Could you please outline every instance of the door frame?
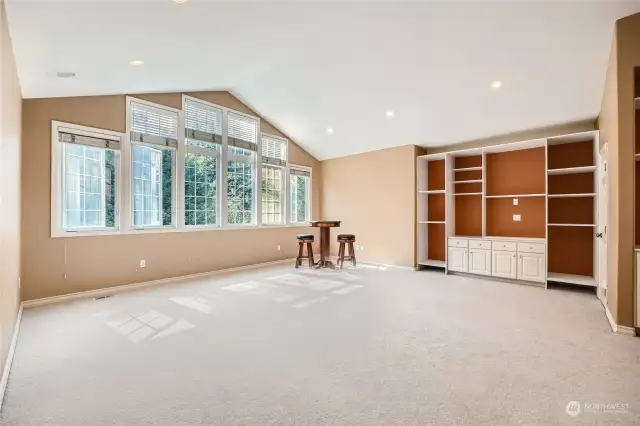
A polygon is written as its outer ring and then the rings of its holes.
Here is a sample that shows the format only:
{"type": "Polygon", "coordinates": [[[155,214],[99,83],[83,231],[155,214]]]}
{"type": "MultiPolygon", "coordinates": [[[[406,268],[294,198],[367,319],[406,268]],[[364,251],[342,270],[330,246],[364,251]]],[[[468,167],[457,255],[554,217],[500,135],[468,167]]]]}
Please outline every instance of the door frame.
{"type": "Polygon", "coordinates": [[[597,223],[596,232],[604,234],[602,238],[596,238],[598,280],[597,296],[605,307],[607,307],[607,268],[608,270],[607,260],[608,234],[607,236],[608,220],[608,213],[607,209],[608,197],[608,172],[607,168],[608,160],[608,144],[605,143],[599,153],[598,157],[596,190],[597,194],[597,223]],[[604,185],[600,184],[604,179],[604,185]]]}

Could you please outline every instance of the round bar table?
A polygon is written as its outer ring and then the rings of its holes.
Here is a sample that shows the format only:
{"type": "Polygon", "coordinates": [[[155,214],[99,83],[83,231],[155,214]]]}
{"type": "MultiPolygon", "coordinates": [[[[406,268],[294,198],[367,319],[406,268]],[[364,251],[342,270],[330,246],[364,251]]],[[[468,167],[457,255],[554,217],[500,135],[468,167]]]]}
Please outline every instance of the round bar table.
{"type": "Polygon", "coordinates": [[[320,228],[320,261],[316,264],[316,268],[331,268],[336,269],[330,259],[330,228],[335,227],[340,227],[341,221],[312,221],[310,226],[320,228]]]}

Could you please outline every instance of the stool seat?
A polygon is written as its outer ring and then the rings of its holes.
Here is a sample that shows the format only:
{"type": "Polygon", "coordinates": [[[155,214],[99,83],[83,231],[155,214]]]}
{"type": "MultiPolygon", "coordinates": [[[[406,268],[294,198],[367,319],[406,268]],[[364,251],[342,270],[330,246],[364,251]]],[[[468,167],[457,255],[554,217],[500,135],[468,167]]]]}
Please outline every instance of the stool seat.
{"type": "Polygon", "coordinates": [[[339,234],[337,237],[338,240],[355,240],[355,235],[351,234],[339,234]]]}
{"type": "Polygon", "coordinates": [[[296,238],[299,240],[314,240],[314,235],[312,234],[298,234],[296,238]]]}

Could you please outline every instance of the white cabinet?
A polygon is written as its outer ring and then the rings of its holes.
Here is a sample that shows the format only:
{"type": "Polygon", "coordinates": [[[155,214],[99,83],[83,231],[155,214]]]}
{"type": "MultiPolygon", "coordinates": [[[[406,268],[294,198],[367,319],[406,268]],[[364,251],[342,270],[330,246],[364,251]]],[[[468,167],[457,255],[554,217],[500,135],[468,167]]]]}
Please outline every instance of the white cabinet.
{"type": "Polygon", "coordinates": [[[517,279],[529,281],[545,282],[545,254],[529,253],[518,253],[518,268],[517,279]]]}
{"type": "Polygon", "coordinates": [[[468,271],[468,252],[467,248],[455,247],[448,247],[448,258],[447,256],[448,269],[452,271],[464,272],[468,271]]]}
{"type": "Polygon", "coordinates": [[[516,263],[516,253],[514,252],[492,250],[492,255],[491,275],[501,277],[516,279],[517,278],[516,263]]]}
{"type": "Polygon", "coordinates": [[[486,275],[490,275],[491,271],[491,251],[483,249],[469,249],[468,270],[469,274],[470,273],[486,275]]]}

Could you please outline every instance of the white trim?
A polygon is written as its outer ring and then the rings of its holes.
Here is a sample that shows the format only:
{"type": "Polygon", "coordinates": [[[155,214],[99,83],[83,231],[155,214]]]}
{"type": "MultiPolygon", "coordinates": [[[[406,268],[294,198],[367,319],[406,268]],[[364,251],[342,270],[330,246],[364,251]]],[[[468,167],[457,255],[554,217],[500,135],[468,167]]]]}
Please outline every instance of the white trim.
{"type": "Polygon", "coordinates": [[[22,303],[25,308],[53,304],[73,300],[117,294],[123,292],[135,290],[158,285],[176,282],[189,279],[201,278],[226,273],[236,272],[274,265],[295,262],[295,258],[289,258],[280,260],[229,268],[206,272],[148,281],[87,291],[26,301],[22,303]]]}
{"type": "Polygon", "coordinates": [[[17,316],[12,339],[7,356],[3,371],[2,372],[2,377],[0,381],[0,412],[2,411],[2,407],[5,393],[7,388],[10,372],[13,360],[20,328],[23,309],[23,304],[21,304],[19,308],[17,316]]]}
{"type": "Polygon", "coordinates": [[[615,323],[613,316],[608,307],[609,306],[605,306],[605,313],[613,332],[619,334],[631,336],[635,337],[636,333],[635,332],[635,328],[631,327],[624,326],[620,326],[615,323]]]}
{"type": "Polygon", "coordinates": [[[105,235],[129,235],[142,234],[165,233],[205,232],[214,231],[228,231],[248,229],[255,229],[292,228],[309,228],[309,223],[290,223],[288,224],[260,225],[239,225],[215,226],[211,225],[193,226],[185,226],[181,228],[157,227],[153,228],[149,227],[142,229],[135,228],[125,232],[117,231],[99,231],[88,233],[80,233],[68,232],[67,234],[57,236],[57,238],[92,237],[97,237],[105,235]]]}
{"type": "MultiPolygon", "coordinates": [[[[416,271],[416,268],[409,266],[390,264],[376,262],[363,260],[357,260],[358,265],[359,264],[365,264],[369,265],[389,268],[396,269],[412,271],[416,271]]],[[[444,267],[444,264],[440,265],[436,265],[439,266],[444,267]]]]}

